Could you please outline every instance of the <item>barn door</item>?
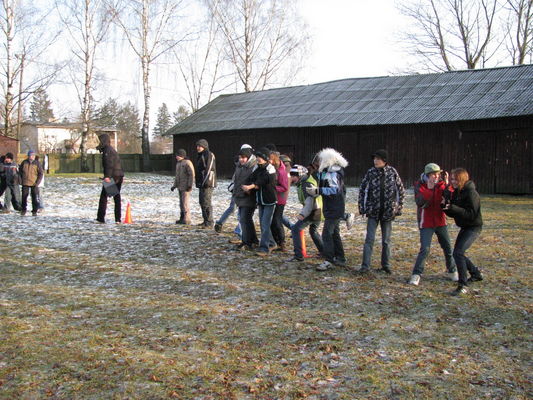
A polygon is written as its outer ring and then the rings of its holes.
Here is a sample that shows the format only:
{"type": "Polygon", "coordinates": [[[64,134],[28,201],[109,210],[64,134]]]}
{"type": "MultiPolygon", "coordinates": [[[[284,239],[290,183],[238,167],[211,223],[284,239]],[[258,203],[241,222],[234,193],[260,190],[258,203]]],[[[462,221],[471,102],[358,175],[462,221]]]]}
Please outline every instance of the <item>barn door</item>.
{"type": "Polygon", "coordinates": [[[496,138],[496,157],[495,180],[495,193],[529,194],[533,192],[533,184],[532,180],[533,174],[531,140],[530,142],[531,134],[524,129],[517,129],[513,130],[500,131],[496,138]]]}

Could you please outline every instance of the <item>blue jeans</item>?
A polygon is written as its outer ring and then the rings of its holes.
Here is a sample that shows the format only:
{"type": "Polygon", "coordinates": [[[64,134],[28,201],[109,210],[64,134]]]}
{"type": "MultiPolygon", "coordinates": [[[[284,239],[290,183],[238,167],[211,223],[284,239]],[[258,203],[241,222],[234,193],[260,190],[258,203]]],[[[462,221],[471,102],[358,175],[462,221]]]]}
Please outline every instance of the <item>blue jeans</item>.
{"type": "Polygon", "coordinates": [[[456,239],[453,253],[453,257],[457,266],[459,278],[459,285],[467,286],[468,273],[472,276],[480,276],[480,271],[465,254],[466,252],[481,233],[482,229],[481,227],[471,227],[469,228],[461,228],[456,239]]]}
{"type": "Polygon", "coordinates": [[[446,268],[449,273],[456,271],[456,266],[452,254],[452,250],[447,225],[431,228],[420,228],[420,250],[415,263],[413,274],[421,275],[423,272],[426,259],[429,254],[433,235],[435,233],[437,237],[444,254],[446,264],[446,268]]]}
{"type": "Polygon", "coordinates": [[[259,216],[261,235],[260,240],[259,251],[269,252],[269,248],[273,246],[275,243],[273,240],[271,230],[270,228],[275,207],[275,203],[274,205],[259,205],[259,216]]]}
{"type": "Polygon", "coordinates": [[[305,220],[301,221],[299,219],[296,223],[291,226],[291,232],[293,240],[294,252],[295,257],[299,258],[303,258],[302,249],[302,242],[300,236],[300,232],[304,230],[309,225],[309,233],[315,245],[320,253],[323,253],[323,243],[322,238],[318,232],[320,221],[305,220]]]}
{"type": "Polygon", "coordinates": [[[11,205],[13,206],[14,210],[19,211],[21,210],[21,198],[20,187],[17,183],[12,185],[6,185],[4,209],[9,210],[11,205]]]}
{"type": "MultiPolygon", "coordinates": [[[[234,212],[236,208],[236,206],[235,201],[233,196],[231,196],[230,204],[220,217],[216,222],[216,224],[221,225],[223,225],[226,221],[234,212]]],[[[240,237],[242,237],[241,227],[239,222],[238,223],[234,229],[234,233],[238,235],[240,237]]],[[[239,208],[237,208],[237,220],[239,221],[240,220],[239,215],[239,208]]]]}
{"type": "Polygon", "coordinates": [[[381,228],[382,238],[381,266],[384,268],[390,268],[390,240],[392,228],[392,221],[384,221],[369,217],[367,223],[367,231],[363,251],[362,267],[370,268],[372,253],[378,222],[381,228]]]}
{"type": "Polygon", "coordinates": [[[282,221],[283,225],[289,229],[293,228],[292,227],[292,225],[289,219],[286,215],[283,215],[282,217],[282,221]]]}
{"type": "Polygon", "coordinates": [[[326,260],[332,263],[339,262],[346,262],[342,241],[340,235],[340,231],[339,227],[340,219],[325,219],[324,226],[322,231],[323,251],[323,255],[326,260]]]}

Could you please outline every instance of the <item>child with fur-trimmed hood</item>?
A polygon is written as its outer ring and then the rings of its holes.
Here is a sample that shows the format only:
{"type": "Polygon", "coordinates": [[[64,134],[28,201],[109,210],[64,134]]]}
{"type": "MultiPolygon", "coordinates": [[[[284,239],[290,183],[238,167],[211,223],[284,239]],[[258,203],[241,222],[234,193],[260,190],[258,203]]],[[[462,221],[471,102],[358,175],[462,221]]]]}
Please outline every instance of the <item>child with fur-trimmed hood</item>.
{"type": "Polygon", "coordinates": [[[345,266],[346,264],[342,241],[340,236],[339,227],[340,220],[344,218],[345,214],[345,203],[346,189],[344,183],[344,170],[349,164],[342,154],[331,148],[325,148],[318,153],[317,157],[319,161],[318,183],[318,187],[311,187],[306,190],[311,195],[316,196],[321,195],[323,200],[323,213],[325,220],[322,235],[324,249],[323,253],[325,261],[317,267],[317,270],[324,271],[330,268],[333,264],[339,266],[345,266]]]}

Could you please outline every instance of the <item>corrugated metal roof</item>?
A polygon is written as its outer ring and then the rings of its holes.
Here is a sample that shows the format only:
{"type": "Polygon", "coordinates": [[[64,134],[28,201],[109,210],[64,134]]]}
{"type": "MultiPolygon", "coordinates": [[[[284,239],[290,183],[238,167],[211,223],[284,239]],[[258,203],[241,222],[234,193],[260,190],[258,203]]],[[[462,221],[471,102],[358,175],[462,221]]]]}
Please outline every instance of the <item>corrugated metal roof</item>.
{"type": "Polygon", "coordinates": [[[357,125],[383,125],[446,122],[462,120],[470,120],[529,115],[533,115],[533,64],[520,66],[419,75],[347,79],[304,86],[290,87],[254,92],[220,96],[171,129],[169,134],[262,128],[305,127],[357,125]]]}

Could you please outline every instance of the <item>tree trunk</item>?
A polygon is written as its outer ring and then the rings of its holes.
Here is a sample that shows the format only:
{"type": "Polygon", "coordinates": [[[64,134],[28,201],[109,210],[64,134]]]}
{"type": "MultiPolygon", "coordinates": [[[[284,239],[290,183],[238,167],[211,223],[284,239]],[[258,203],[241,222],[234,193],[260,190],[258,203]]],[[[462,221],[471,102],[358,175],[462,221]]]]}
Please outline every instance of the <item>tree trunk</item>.
{"type": "Polygon", "coordinates": [[[143,57],[142,61],[143,79],[144,103],[144,109],[142,127],[141,131],[142,139],[143,169],[144,172],[152,172],[150,157],[149,121],[150,99],[151,93],[149,83],[149,77],[150,65],[147,59],[147,57],[143,57]]]}

